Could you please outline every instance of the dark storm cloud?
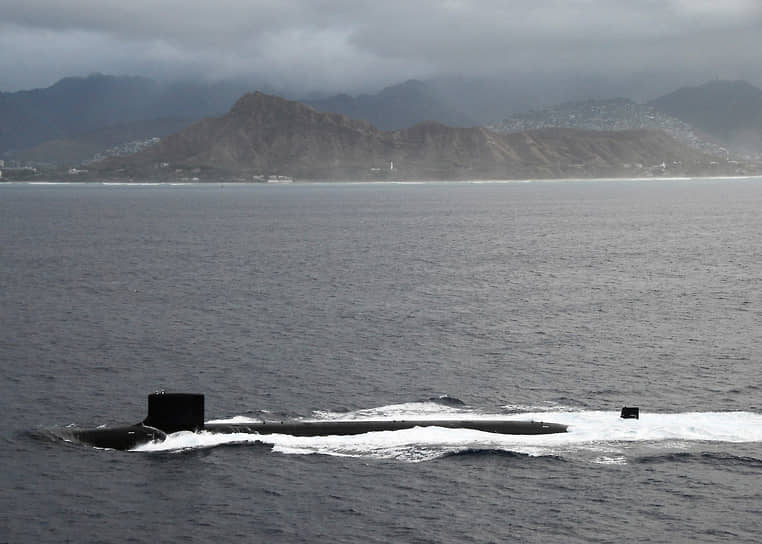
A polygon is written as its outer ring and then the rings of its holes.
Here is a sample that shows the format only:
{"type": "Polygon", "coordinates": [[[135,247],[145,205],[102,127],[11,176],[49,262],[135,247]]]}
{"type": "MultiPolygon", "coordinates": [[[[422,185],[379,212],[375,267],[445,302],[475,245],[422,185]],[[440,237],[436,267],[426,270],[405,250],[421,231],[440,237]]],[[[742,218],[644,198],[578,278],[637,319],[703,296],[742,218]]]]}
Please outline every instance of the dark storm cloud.
{"type": "Polygon", "coordinates": [[[30,2],[0,0],[0,88],[7,90],[48,84],[65,75],[94,72],[144,74],[156,77],[176,77],[187,73],[212,77],[258,77],[278,86],[298,86],[305,90],[335,90],[373,86],[409,78],[448,74],[506,74],[537,72],[594,73],[613,77],[644,71],[683,72],[705,77],[757,77],[757,55],[762,45],[762,3],[757,0],[485,0],[414,1],[284,0],[263,1],[133,0],[129,2],[105,0],[37,0],[30,2]]]}

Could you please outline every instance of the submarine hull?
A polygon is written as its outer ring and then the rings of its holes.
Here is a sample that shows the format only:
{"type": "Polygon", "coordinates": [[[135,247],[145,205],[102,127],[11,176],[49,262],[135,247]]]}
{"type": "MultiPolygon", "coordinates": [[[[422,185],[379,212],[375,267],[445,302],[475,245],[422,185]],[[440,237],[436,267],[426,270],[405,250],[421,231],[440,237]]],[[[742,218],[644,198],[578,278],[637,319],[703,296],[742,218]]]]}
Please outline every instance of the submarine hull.
{"type": "Polygon", "coordinates": [[[139,445],[155,441],[163,441],[166,437],[166,433],[158,429],[141,424],[127,426],[111,427],[103,427],[92,429],[82,429],[70,428],[61,433],[66,440],[86,444],[93,447],[123,450],[133,449],[139,445]]]}
{"type": "Polygon", "coordinates": [[[352,435],[372,432],[395,431],[420,427],[435,427],[469,429],[500,434],[531,435],[561,433],[567,431],[567,426],[561,424],[530,421],[496,420],[381,420],[369,421],[358,420],[354,421],[293,421],[225,424],[226,423],[207,423],[203,429],[211,432],[224,433],[255,433],[264,435],[275,434],[282,434],[305,437],[331,435],[352,435]]]}
{"type": "Polygon", "coordinates": [[[462,428],[501,434],[532,435],[562,433],[567,431],[567,425],[553,423],[530,421],[476,419],[414,420],[363,420],[341,421],[301,421],[226,423],[204,423],[204,396],[200,394],[163,392],[148,395],[148,416],[140,423],[128,426],[87,429],[69,428],[64,431],[66,438],[96,447],[123,450],[128,450],[149,442],[165,440],[167,434],[182,431],[206,431],[216,433],[247,433],[264,435],[281,434],[305,437],[313,436],[352,435],[374,432],[393,431],[422,427],[462,428]]]}

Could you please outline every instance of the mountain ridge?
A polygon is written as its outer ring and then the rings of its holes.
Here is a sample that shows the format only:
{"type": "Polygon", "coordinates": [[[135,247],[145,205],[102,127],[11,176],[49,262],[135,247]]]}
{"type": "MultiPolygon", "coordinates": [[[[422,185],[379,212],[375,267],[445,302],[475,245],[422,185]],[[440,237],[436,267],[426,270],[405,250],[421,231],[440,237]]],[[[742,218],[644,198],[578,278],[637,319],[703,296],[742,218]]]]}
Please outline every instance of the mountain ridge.
{"type": "Polygon", "coordinates": [[[354,97],[344,93],[320,99],[306,99],[301,101],[319,111],[340,113],[354,119],[363,119],[382,130],[398,130],[412,126],[417,123],[430,120],[435,120],[447,125],[460,127],[473,126],[477,123],[469,119],[450,104],[446,103],[433,87],[419,80],[408,80],[399,84],[388,86],[374,94],[362,94],[354,97]]]}
{"type": "Polygon", "coordinates": [[[115,76],[100,74],[92,74],[86,77],[67,77],[46,88],[0,94],[0,157],[11,158],[11,151],[29,148],[50,140],[77,137],[86,133],[138,121],[152,121],[157,119],[176,118],[193,120],[210,115],[218,115],[227,111],[237,98],[249,89],[248,85],[232,82],[217,84],[196,81],[161,84],[151,79],[138,76],[115,76]]]}
{"type": "Polygon", "coordinates": [[[648,105],[660,111],[687,123],[714,141],[738,151],[762,154],[762,90],[744,81],[714,80],[698,86],[684,87],[650,101],[648,105]]]}
{"type": "Polygon", "coordinates": [[[590,131],[568,128],[549,128],[510,134],[499,134],[482,127],[465,128],[449,127],[434,121],[427,121],[402,130],[383,132],[366,121],[353,120],[341,114],[319,112],[308,105],[259,92],[242,96],[225,116],[205,119],[133,156],[110,159],[98,166],[99,171],[131,176],[191,175],[214,177],[236,177],[243,180],[270,174],[284,175],[299,179],[371,180],[378,179],[505,179],[529,177],[576,177],[694,173],[723,167],[721,161],[679,143],[663,132],[644,130],[616,131],[590,131]]]}
{"type": "MultiPolygon", "coordinates": [[[[94,140],[82,145],[89,135],[101,130],[110,135],[100,151],[112,144],[119,128],[137,122],[148,122],[168,117],[184,119],[188,124],[207,116],[224,114],[251,87],[243,82],[206,82],[199,80],[163,83],[139,76],[113,76],[93,74],[87,77],[64,78],[48,88],[0,94],[0,158],[8,160],[79,164],[86,151],[96,151],[94,140]],[[45,157],[46,151],[55,157],[45,157]]],[[[715,153],[721,148],[750,157],[762,157],[761,90],[747,83],[715,81],[696,87],[684,87],[645,104],[630,103],[642,110],[650,109],[660,116],[668,116],[674,126],[648,126],[637,120],[631,124],[601,123],[597,126],[586,126],[578,122],[529,123],[525,128],[539,128],[543,126],[567,126],[579,128],[664,128],[672,135],[705,151],[715,153]]],[[[401,130],[427,120],[438,121],[454,127],[467,127],[476,125],[458,112],[457,104],[467,111],[468,93],[476,90],[460,82],[409,80],[396,85],[391,85],[374,94],[362,94],[354,97],[344,94],[303,101],[319,111],[342,113],[353,119],[365,119],[381,130],[401,130]]],[[[512,103],[511,95],[526,91],[519,82],[512,87],[500,87],[504,91],[491,93],[490,89],[481,89],[478,107],[498,109],[500,103],[512,103]]],[[[512,115],[512,120],[530,118],[533,111],[512,115]]],[[[134,131],[125,129],[122,143],[133,139],[134,131]]],[[[161,131],[145,137],[164,136],[166,132],[161,131]]],[[[562,105],[545,109],[549,111],[564,109],[562,105]]]]}

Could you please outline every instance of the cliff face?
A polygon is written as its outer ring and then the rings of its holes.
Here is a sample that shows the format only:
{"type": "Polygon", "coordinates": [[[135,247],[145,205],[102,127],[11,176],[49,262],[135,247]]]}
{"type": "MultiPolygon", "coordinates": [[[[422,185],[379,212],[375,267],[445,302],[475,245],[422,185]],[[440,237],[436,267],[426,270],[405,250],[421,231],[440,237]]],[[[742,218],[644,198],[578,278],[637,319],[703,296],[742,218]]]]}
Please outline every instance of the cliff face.
{"type": "Polygon", "coordinates": [[[713,160],[657,131],[593,131],[570,129],[545,129],[509,134],[498,134],[483,128],[453,128],[434,122],[425,122],[401,131],[384,132],[363,121],[356,121],[338,114],[318,112],[303,104],[256,92],[242,96],[227,115],[204,120],[164,140],[158,145],[129,157],[102,162],[101,170],[119,170],[142,175],[159,175],[162,168],[168,172],[192,171],[243,176],[278,174],[303,179],[455,179],[631,175],[641,175],[649,169],[669,169],[669,174],[693,173],[710,166],[713,160]]]}

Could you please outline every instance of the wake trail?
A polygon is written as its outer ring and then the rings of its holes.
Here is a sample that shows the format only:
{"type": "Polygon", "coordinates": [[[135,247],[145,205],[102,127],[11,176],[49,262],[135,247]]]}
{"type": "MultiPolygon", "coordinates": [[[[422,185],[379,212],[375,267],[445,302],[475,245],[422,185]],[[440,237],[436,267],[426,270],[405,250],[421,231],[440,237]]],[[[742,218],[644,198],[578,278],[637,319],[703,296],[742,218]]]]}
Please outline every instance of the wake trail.
{"type": "MultiPolygon", "coordinates": [[[[486,414],[462,409],[439,406],[435,409],[427,403],[410,403],[341,414],[320,411],[313,420],[350,420],[395,418],[424,419],[490,419],[543,421],[569,425],[569,432],[544,435],[503,435],[467,429],[451,429],[436,427],[420,427],[395,431],[374,432],[347,436],[299,437],[281,434],[261,435],[254,433],[221,434],[208,432],[180,432],[168,435],[164,442],[141,445],[132,451],[149,452],[183,451],[234,444],[261,443],[272,445],[272,451],[284,454],[314,454],[391,459],[414,462],[428,460],[469,451],[503,451],[532,456],[582,456],[601,463],[626,463],[625,454],[629,447],[647,445],[657,448],[686,448],[695,443],[705,442],[728,443],[747,443],[762,442],[762,414],[739,412],[641,413],[640,419],[621,419],[616,411],[547,411],[511,414],[486,414]]],[[[238,416],[234,418],[214,421],[218,423],[244,422],[251,419],[238,416]]]]}

